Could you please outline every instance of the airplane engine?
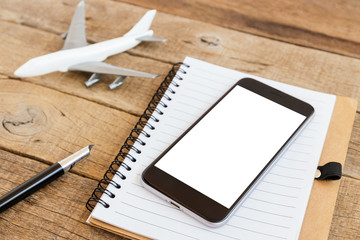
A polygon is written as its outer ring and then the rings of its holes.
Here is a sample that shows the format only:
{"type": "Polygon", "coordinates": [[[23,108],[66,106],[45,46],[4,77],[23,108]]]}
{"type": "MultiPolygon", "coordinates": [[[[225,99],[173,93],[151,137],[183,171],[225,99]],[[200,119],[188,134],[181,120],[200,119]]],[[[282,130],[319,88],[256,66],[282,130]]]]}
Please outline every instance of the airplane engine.
{"type": "Polygon", "coordinates": [[[87,87],[90,87],[101,80],[100,75],[99,73],[93,73],[89,79],[85,82],[85,86],[87,87]]]}
{"type": "Polygon", "coordinates": [[[126,76],[120,76],[116,78],[113,82],[113,83],[110,84],[109,87],[110,90],[114,90],[116,88],[120,86],[124,83],[124,78],[125,80],[126,76]]]}

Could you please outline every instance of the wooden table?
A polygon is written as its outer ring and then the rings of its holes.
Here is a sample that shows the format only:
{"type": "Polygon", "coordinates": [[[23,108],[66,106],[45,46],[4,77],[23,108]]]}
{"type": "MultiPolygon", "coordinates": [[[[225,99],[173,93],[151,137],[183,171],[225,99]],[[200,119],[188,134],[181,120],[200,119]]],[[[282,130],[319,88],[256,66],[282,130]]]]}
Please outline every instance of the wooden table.
{"type": "MultiPolygon", "coordinates": [[[[72,0],[52,1],[43,1],[0,0],[0,121],[0,196],[50,165],[89,144],[96,144],[90,157],[76,165],[70,172],[11,208],[0,214],[0,239],[122,239],[120,237],[87,225],[85,221],[89,214],[85,207],[85,203],[154,93],[162,79],[151,80],[138,78],[128,78],[124,85],[114,91],[109,91],[108,86],[113,80],[114,76],[105,77],[102,81],[90,88],[83,86],[89,75],[76,72],[62,73],[58,72],[38,77],[18,78],[12,72],[30,58],[59,50],[64,42],[58,35],[66,32],[77,2],[72,0]]],[[[168,39],[167,43],[143,43],[127,52],[109,58],[107,62],[121,66],[156,73],[167,73],[173,63],[183,60],[186,55],[255,75],[319,91],[360,99],[360,3],[355,0],[307,0],[295,1],[285,0],[263,1],[241,0],[221,0],[216,1],[196,0],[171,1],[167,0],[148,1],[143,0],[86,0],[87,40],[93,43],[121,36],[149,9],[159,9],[152,28],[157,35],[168,39]]],[[[330,232],[329,239],[360,239],[360,163],[360,115],[357,113],[330,232]]]]}

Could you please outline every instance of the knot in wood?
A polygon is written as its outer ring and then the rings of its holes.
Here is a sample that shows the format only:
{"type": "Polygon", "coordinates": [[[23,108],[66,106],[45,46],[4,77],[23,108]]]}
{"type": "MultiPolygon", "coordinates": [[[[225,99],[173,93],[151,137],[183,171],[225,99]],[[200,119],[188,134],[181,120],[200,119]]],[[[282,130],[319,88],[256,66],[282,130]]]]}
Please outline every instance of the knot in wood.
{"type": "Polygon", "coordinates": [[[32,135],[40,131],[46,124],[46,116],[44,112],[37,107],[28,106],[14,114],[5,115],[2,122],[4,129],[10,133],[17,135],[32,135]]]}
{"type": "Polygon", "coordinates": [[[210,46],[210,45],[213,46],[218,46],[220,43],[220,39],[214,36],[202,36],[200,39],[202,43],[205,43],[210,46]]]}

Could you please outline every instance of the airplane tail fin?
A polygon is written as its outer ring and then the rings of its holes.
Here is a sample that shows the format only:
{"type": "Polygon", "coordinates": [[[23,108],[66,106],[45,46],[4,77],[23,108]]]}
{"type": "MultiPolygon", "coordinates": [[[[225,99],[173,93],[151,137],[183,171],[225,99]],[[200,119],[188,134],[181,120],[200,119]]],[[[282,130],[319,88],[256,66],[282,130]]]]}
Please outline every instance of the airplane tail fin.
{"type": "Polygon", "coordinates": [[[149,30],[149,29],[156,14],[156,10],[149,10],[151,11],[147,11],[145,15],[137,22],[131,30],[124,35],[125,36],[129,36],[137,34],[143,33],[149,30]]]}

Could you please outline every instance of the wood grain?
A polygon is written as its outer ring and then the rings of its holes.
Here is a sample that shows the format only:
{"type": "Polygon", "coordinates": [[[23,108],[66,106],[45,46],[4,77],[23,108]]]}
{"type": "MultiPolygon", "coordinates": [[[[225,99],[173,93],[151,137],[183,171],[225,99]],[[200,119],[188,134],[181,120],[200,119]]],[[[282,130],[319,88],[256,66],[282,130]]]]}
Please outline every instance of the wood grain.
{"type": "Polygon", "coordinates": [[[360,23],[360,5],[358,1],[350,0],[334,0],[324,1],[302,0],[298,1],[278,0],[274,0],[270,2],[263,0],[259,1],[245,0],[219,0],[215,1],[199,0],[170,1],[164,0],[148,1],[146,0],[116,0],[124,2],[162,11],[170,14],[211,23],[222,27],[282,41],[311,48],[314,48],[358,58],[360,57],[360,31],[356,28],[360,23]]]}
{"type": "Polygon", "coordinates": [[[344,177],[341,183],[334,214],[333,219],[332,226],[329,235],[329,239],[333,240],[354,239],[360,239],[360,235],[358,227],[360,226],[360,203],[359,205],[360,194],[358,190],[360,187],[360,182],[358,179],[354,179],[346,177],[344,177]]]}
{"type": "Polygon", "coordinates": [[[77,166],[77,174],[100,180],[104,173],[115,156],[139,117],[76,97],[33,84],[14,80],[0,80],[0,119],[2,123],[0,127],[0,148],[48,163],[54,163],[90,144],[95,144],[90,157],[85,161],[80,162],[77,166]]]}
{"type": "Polygon", "coordinates": [[[358,113],[357,113],[352,131],[352,135],[350,141],[349,147],[345,164],[343,171],[343,174],[350,177],[355,179],[360,180],[360,163],[359,159],[360,147],[360,114],[358,113]]]}
{"type": "MultiPolygon", "coordinates": [[[[6,210],[0,214],[0,239],[17,239],[21,240],[26,239],[83,239],[123,239],[120,237],[96,228],[92,227],[85,223],[88,213],[85,207],[86,200],[93,189],[97,184],[97,181],[82,177],[73,173],[68,173],[43,188],[12,207],[6,210]]],[[[0,195],[4,194],[43,170],[49,166],[32,159],[21,157],[2,150],[0,150],[0,180],[1,184],[0,189],[0,195]]]]}

